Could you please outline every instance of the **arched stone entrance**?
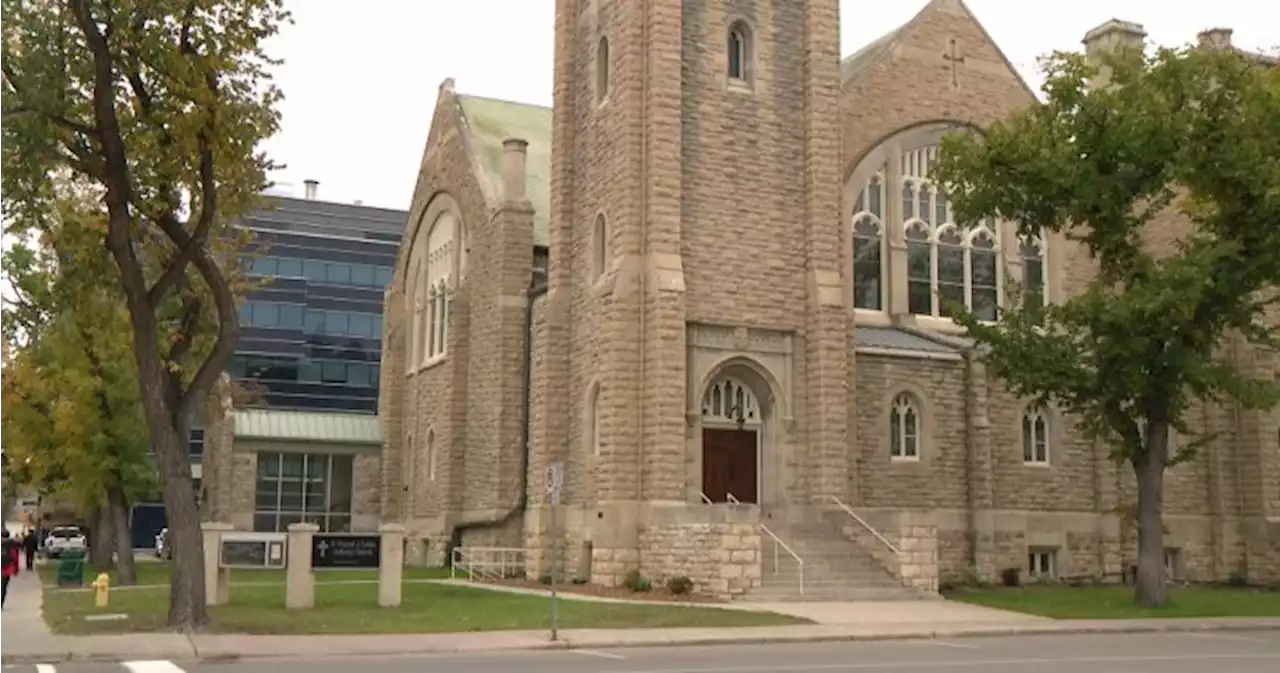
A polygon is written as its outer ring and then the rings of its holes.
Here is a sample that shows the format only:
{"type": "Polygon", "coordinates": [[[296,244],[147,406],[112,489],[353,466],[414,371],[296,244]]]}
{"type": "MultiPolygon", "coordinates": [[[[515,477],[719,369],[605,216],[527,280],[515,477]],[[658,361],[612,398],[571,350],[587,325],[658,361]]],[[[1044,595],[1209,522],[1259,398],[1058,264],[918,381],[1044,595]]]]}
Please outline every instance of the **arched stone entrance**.
{"type": "Polygon", "coordinates": [[[764,415],[755,391],[740,378],[730,368],[710,380],[703,394],[701,405],[701,487],[703,495],[714,503],[730,502],[735,499],[743,503],[760,504],[763,492],[762,479],[764,436],[764,415]]]}

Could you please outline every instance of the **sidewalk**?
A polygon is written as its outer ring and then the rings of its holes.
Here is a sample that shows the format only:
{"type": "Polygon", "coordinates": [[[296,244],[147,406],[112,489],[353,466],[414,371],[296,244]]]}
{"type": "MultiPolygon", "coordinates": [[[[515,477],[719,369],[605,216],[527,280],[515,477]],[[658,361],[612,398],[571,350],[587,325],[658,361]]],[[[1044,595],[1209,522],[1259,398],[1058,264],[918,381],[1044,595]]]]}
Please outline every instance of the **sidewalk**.
{"type": "Polygon", "coordinates": [[[936,612],[908,603],[891,610],[884,604],[794,604],[789,609],[809,612],[812,617],[826,616],[825,624],[771,627],[647,629],[578,629],[561,631],[559,641],[551,642],[547,631],[515,631],[455,634],[324,636],[183,635],[160,633],[102,636],[54,636],[42,621],[39,579],[25,572],[10,586],[9,602],[2,616],[3,664],[60,663],[70,661],[118,661],[130,659],[219,661],[228,659],[349,657],[518,650],[733,644],[792,643],[869,640],[952,638],[1030,634],[1178,632],[1220,630],[1280,630],[1280,619],[1092,620],[1056,621],[990,610],[942,602],[927,602],[948,607],[936,612]]]}

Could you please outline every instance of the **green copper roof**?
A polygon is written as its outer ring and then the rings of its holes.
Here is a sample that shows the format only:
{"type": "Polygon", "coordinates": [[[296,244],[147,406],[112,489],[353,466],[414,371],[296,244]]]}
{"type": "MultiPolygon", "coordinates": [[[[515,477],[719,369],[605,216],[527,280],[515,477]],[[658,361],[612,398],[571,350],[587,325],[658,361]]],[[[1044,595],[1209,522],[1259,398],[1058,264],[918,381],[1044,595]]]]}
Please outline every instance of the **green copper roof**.
{"type": "Polygon", "coordinates": [[[318,442],[346,444],[381,444],[381,430],[376,415],[291,411],[262,409],[247,409],[234,412],[235,433],[236,439],[252,439],[282,441],[318,442]]]}
{"type": "Polygon", "coordinates": [[[466,95],[457,95],[472,141],[472,149],[486,174],[483,178],[499,190],[502,183],[503,141],[509,138],[519,138],[528,141],[526,165],[526,183],[527,196],[534,209],[534,245],[550,246],[549,205],[551,166],[552,110],[545,107],[466,95]]]}

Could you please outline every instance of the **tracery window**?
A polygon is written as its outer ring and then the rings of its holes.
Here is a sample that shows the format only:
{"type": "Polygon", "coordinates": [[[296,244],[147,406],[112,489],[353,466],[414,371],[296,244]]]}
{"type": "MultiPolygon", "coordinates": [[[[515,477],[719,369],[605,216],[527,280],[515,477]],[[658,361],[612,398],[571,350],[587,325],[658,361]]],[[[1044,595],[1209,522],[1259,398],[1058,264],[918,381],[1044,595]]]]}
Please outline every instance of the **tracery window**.
{"type": "Polygon", "coordinates": [[[884,221],[885,195],[884,172],[881,168],[858,194],[853,210],[852,224],[853,258],[853,288],[855,308],[878,311],[884,308],[884,285],[883,281],[884,259],[884,221]]]}
{"type": "Polygon", "coordinates": [[[760,420],[759,406],[756,397],[749,387],[733,377],[724,377],[714,382],[704,394],[702,402],[702,414],[705,419],[721,420],[744,424],[758,424],[760,420]]]}
{"type": "Polygon", "coordinates": [[[1023,459],[1026,464],[1049,464],[1049,430],[1048,417],[1044,409],[1039,407],[1034,407],[1026,410],[1022,419],[1023,459]]]}
{"type": "Polygon", "coordinates": [[[890,458],[897,460],[918,460],[920,456],[920,415],[919,408],[913,396],[908,393],[901,393],[895,397],[889,413],[890,435],[890,458]]]}
{"type": "Polygon", "coordinates": [[[423,275],[424,293],[427,298],[427,325],[421,337],[425,344],[425,362],[445,355],[448,313],[448,303],[451,293],[450,283],[455,251],[454,236],[456,221],[450,213],[443,213],[433,224],[426,238],[427,247],[426,268],[423,275]]]}
{"type": "Polygon", "coordinates": [[[1047,275],[1048,271],[1046,260],[1044,236],[1030,237],[1020,237],[1019,254],[1021,259],[1023,271],[1023,307],[1028,308],[1036,308],[1043,307],[1046,302],[1047,275]]]}
{"type": "Polygon", "coordinates": [[[973,228],[962,228],[954,222],[950,204],[930,177],[929,168],[939,155],[937,145],[903,153],[901,160],[902,223],[907,243],[908,289],[908,309],[911,314],[951,318],[953,305],[965,306],[980,319],[992,321],[996,319],[1000,292],[999,223],[989,218],[973,228]]]}

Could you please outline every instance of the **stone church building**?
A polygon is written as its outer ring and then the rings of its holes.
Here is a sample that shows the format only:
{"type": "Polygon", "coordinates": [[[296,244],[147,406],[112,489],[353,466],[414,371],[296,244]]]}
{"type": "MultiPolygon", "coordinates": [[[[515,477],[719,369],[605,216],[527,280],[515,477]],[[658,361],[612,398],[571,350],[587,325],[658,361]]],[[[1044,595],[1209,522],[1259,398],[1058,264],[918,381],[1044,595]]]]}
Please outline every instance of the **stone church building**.
{"type": "MultiPolygon", "coordinates": [[[[1021,241],[1009,222],[959,228],[930,173],[943,134],[981,130],[1037,99],[961,0],[933,0],[911,20],[845,59],[839,54],[838,1],[696,0],[663,3],[557,0],[553,109],[465,95],[448,79],[440,87],[395,275],[386,297],[380,412],[383,436],[382,516],[409,526],[411,559],[439,563],[450,550],[475,562],[516,553],[531,578],[548,573],[552,548],[569,578],[615,585],[633,571],[655,582],[686,575],[708,594],[759,599],[909,597],[932,594],[941,584],[1018,568],[1024,577],[1117,576],[1134,558],[1134,535],[1127,513],[1137,497],[1130,468],[1109,462],[1107,447],[1081,439],[1070,418],[1014,398],[983,370],[940,304],[949,297],[993,318],[1013,278],[1033,301],[1059,301],[1082,288],[1092,272],[1086,252],[1054,236],[1021,241]],[[554,463],[564,467],[553,529],[549,486],[554,463]]],[[[1175,578],[1280,580],[1280,461],[1277,414],[1207,407],[1196,419],[1220,437],[1197,462],[1169,469],[1166,483],[1167,568],[1175,578]]],[[[1139,25],[1111,20],[1084,38],[1089,53],[1145,37],[1139,25]]],[[[1275,370],[1276,358],[1232,346],[1242,362],[1275,370]]],[[[1230,30],[1202,34],[1204,42],[1229,47],[1230,30]]]]}

